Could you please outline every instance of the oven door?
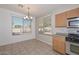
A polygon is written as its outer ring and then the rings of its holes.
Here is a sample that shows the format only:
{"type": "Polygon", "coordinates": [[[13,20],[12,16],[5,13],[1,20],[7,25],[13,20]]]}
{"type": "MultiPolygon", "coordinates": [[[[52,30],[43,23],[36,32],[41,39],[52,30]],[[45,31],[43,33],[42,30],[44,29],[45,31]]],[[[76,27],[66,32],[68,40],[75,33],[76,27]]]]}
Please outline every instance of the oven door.
{"type": "Polygon", "coordinates": [[[67,23],[67,27],[79,27],[79,18],[72,18],[68,20],[67,23]]]}
{"type": "Polygon", "coordinates": [[[68,26],[71,27],[79,27],[79,20],[72,20],[74,21],[69,21],[68,26]]]}
{"type": "Polygon", "coordinates": [[[72,53],[79,54],[79,46],[78,45],[70,44],[70,50],[72,53]]]}
{"type": "Polygon", "coordinates": [[[79,53],[79,44],[78,43],[74,43],[72,42],[66,41],[66,53],[70,55],[78,55],[79,53]]]}

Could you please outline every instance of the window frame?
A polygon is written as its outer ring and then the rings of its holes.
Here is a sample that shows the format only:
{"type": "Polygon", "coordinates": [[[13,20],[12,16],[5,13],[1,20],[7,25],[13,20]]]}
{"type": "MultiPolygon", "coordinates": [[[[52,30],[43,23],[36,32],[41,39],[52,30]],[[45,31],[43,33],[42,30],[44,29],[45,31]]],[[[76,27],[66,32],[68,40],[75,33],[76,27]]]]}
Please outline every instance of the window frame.
{"type": "Polygon", "coordinates": [[[11,16],[12,26],[11,24],[12,28],[12,35],[21,35],[25,33],[29,33],[32,32],[32,22],[31,20],[30,27],[30,31],[26,32],[24,32],[24,20],[26,20],[21,17],[13,16],[11,16]],[[13,17],[22,19],[22,32],[18,33],[17,32],[13,33],[13,30],[14,26],[13,28],[14,22],[13,17]]]}

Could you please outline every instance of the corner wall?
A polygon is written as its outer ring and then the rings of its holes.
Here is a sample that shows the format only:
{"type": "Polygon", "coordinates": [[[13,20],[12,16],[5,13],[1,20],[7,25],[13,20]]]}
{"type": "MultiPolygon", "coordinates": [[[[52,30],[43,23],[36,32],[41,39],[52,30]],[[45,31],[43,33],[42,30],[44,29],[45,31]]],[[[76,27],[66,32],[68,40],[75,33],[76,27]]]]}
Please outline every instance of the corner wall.
{"type": "Polygon", "coordinates": [[[12,32],[12,21],[11,16],[14,16],[12,15],[20,17],[24,17],[26,15],[19,13],[15,12],[5,9],[0,8],[0,46],[9,44],[22,41],[26,40],[35,39],[35,18],[33,18],[32,23],[32,32],[28,33],[25,33],[21,35],[14,35],[13,37],[11,30],[12,32]]]}

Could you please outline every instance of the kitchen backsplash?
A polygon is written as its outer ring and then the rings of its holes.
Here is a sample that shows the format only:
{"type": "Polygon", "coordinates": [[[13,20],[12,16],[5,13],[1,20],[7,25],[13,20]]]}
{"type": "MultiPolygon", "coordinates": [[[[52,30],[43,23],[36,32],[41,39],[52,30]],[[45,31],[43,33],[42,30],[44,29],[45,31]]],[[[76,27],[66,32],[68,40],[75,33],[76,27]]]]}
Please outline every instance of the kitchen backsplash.
{"type": "Polygon", "coordinates": [[[70,33],[79,34],[79,28],[54,28],[56,29],[56,33],[67,33],[65,34],[70,33]]]}
{"type": "Polygon", "coordinates": [[[66,28],[56,28],[56,33],[68,33],[68,29],[66,28]]]}
{"type": "Polygon", "coordinates": [[[70,33],[79,34],[79,28],[68,28],[68,33],[70,33]]]}

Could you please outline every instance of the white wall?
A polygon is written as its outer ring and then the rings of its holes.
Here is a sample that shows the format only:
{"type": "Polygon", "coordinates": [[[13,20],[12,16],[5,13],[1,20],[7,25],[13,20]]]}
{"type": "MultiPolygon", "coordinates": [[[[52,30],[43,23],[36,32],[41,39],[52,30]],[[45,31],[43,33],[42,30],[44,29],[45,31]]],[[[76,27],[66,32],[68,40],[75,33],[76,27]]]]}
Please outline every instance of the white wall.
{"type": "Polygon", "coordinates": [[[9,44],[21,41],[33,39],[35,38],[35,17],[32,21],[32,32],[23,34],[21,35],[17,35],[13,36],[11,30],[12,30],[11,26],[12,28],[12,21],[11,16],[13,16],[24,17],[24,15],[19,13],[8,10],[0,8],[0,46],[3,45],[9,44]]]}
{"type": "MultiPolygon", "coordinates": [[[[63,13],[62,12],[66,11],[79,7],[79,5],[73,5],[75,4],[71,5],[62,5],[59,7],[58,7],[52,11],[54,12],[50,13],[52,14],[51,18],[52,30],[52,34],[53,34],[52,36],[44,35],[37,33],[37,39],[42,41],[50,45],[52,45],[52,41],[53,37],[54,34],[58,33],[67,33],[68,31],[68,29],[66,28],[55,28],[55,15],[59,13],[63,13]]],[[[41,17],[38,19],[37,18],[37,23],[38,21],[41,17]]],[[[46,14],[45,16],[41,16],[43,17],[47,16],[46,14]]],[[[38,27],[39,26],[35,27],[38,28],[38,27]]]]}

